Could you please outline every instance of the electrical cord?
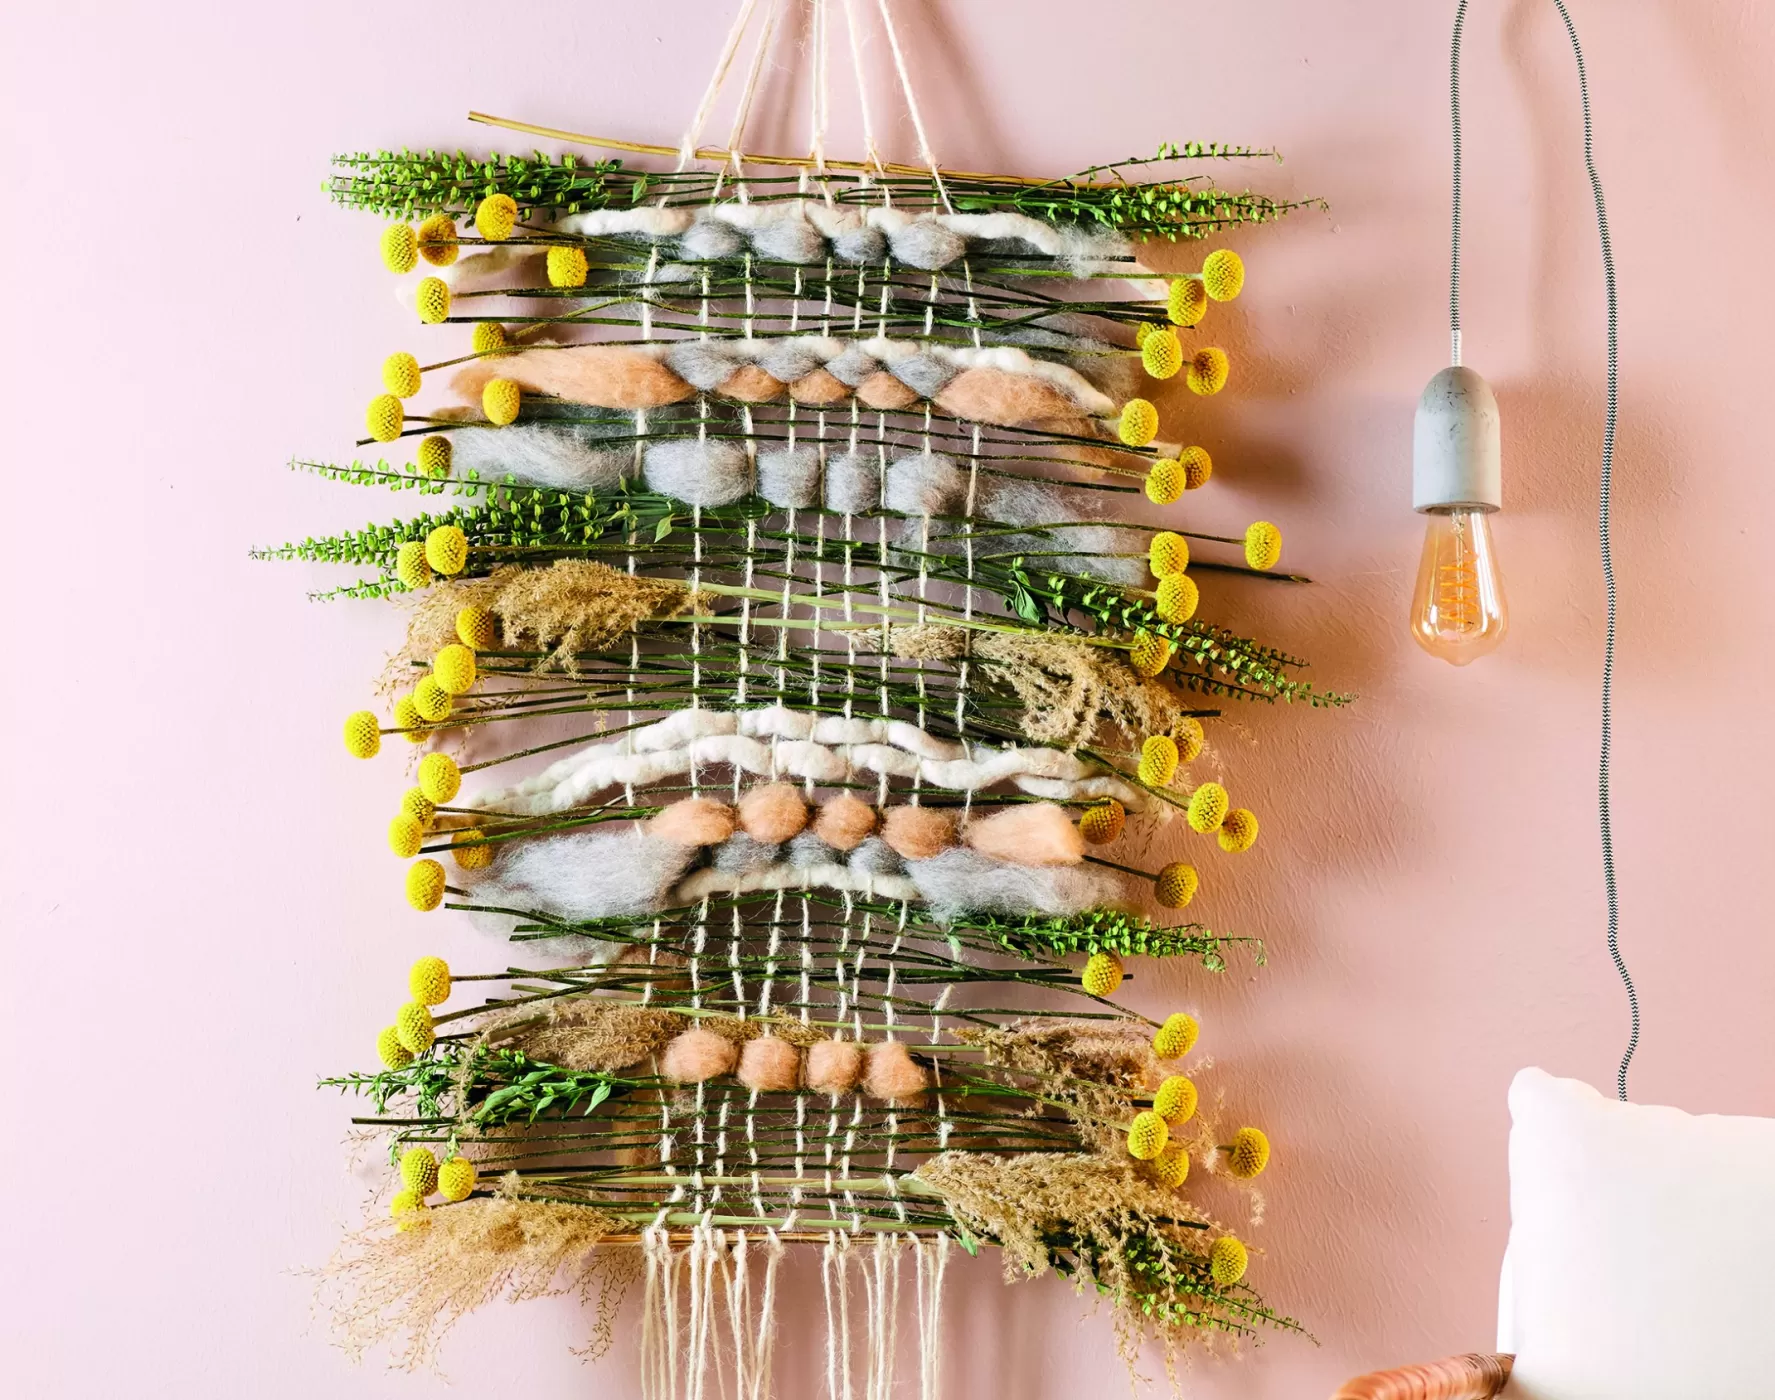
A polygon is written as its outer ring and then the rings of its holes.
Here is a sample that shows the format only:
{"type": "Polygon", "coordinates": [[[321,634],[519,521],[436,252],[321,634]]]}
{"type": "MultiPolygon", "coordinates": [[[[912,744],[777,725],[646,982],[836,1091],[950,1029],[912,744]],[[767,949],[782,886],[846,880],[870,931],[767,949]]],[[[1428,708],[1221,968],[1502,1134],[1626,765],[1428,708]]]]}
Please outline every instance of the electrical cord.
{"type": "MultiPolygon", "coordinates": [[[[1617,623],[1617,589],[1611,549],[1611,482],[1618,407],[1618,302],[1615,270],[1603,188],[1594,159],[1592,116],[1584,56],[1575,27],[1564,0],[1551,0],[1565,26],[1575,59],[1582,110],[1585,164],[1595,205],[1607,299],[1607,373],[1605,418],[1598,493],[1598,536],[1607,607],[1601,690],[1601,716],[1597,790],[1603,873],[1607,904],[1607,949],[1626,991],[1632,1027],[1617,1073],[1618,1098],[1626,1101],[1629,1068],[1640,1039],[1641,1019],[1637,993],[1619,945],[1620,918],[1611,824],[1612,693],[1617,623]]],[[[1462,170],[1460,63],[1462,35],[1469,0],[1457,0],[1451,47],[1450,73],[1453,162],[1452,235],[1450,310],[1452,364],[1462,364],[1460,313],[1462,170]]]]}

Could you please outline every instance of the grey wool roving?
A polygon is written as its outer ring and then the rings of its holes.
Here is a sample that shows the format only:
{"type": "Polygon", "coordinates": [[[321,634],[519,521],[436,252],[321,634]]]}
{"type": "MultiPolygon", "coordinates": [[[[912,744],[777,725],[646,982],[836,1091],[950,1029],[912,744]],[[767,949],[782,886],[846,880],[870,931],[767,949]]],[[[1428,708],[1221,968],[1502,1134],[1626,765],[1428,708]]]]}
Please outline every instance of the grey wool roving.
{"type": "Polygon", "coordinates": [[[756,231],[752,242],[758,254],[767,259],[796,264],[813,264],[823,261],[827,253],[827,242],[805,218],[795,217],[767,222],[756,231]]]}
{"type": "Polygon", "coordinates": [[[752,486],[750,467],[744,447],[728,440],[689,438],[656,443],[646,450],[642,471],[648,488],[693,505],[716,506],[731,504],[750,494],[752,486]]]}
{"type": "Polygon", "coordinates": [[[994,860],[964,846],[955,846],[930,859],[908,863],[908,870],[934,915],[945,920],[966,912],[1071,914],[1116,903],[1121,892],[1119,880],[1095,866],[1022,866],[994,860]]]}
{"type": "Polygon", "coordinates": [[[782,848],[779,844],[762,842],[742,831],[737,832],[713,851],[713,865],[716,870],[732,875],[748,875],[769,869],[778,862],[782,848]]]}
{"type": "Polygon", "coordinates": [[[891,244],[895,258],[909,266],[927,270],[943,268],[963,257],[967,251],[967,241],[961,236],[935,219],[917,219],[891,236],[891,244]]]}
{"type": "Polygon", "coordinates": [[[875,876],[886,876],[902,874],[907,868],[904,860],[879,836],[869,836],[849,855],[848,867],[859,874],[875,876]]]}
{"type": "Polygon", "coordinates": [[[825,481],[825,504],[828,509],[847,514],[863,514],[876,509],[880,499],[879,458],[874,452],[846,452],[828,460],[825,481]]]}
{"type": "Polygon", "coordinates": [[[888,468],[885,502],[887,509],[914,516],[955,516],[963,513],[967,492],[967,476],[950,457],[941,454],[924,453],[899,459],[888,468]]]}
{"type": "Polygon", "coordinates": [[[955,366],[927,353],[918,353],[905,358],[890,367],[890,373],[923,398],[933,398],[959,373],[955,366]]]}
{"type": "Polygon", "coordinates": [[[496,428],[461,428],[450,433],[454,470],[460,475],[477,472],[483,480],[503,480],[508,474],[524,484],[603,492],[613,489],[623,477],[633,474],[635,453],[632,448],[600,447],[596,436],[572,426],[535,423],[496,428]]]}
{"type": "Polygon", "coordinates": [[[804,346],[793,340],[781,339],[764,341],[756,356],[755,363],[768,374],[787,384],[800,379],[821,367],[821,360],[804,346]]]}
{"type": "MultiPolygon", "coordinates": [[[[571,832],[553,837],[510,843],[484,875],[473,881],[471,903],[520,910],[533,910],[568,922],[615,915],[639,915],[653,912],[695,859],[696,848],[655,839],[633,829],[571,832]]],[[[508,936],[518,921],[507,915],[479,915],[476,921],[488,932],[508,936]]]]}
{"type": "Polygon", "coordinates": [[[744,240],[739,232],[726,222],[712,218],[703,218],[696,221],[680,240],[681,254],[688,261],[712,261],[736,255],[744,246],[744,240]]]}
{"type": "Polygon", "coordinates": [[[762,451],[757,456],[757,493],[773,505],[788,509],[803,509],[819,505],[821,470],[819,448],[805,444],[792,448],[775,448],[762,451]]]}
{"type": "Polygon", "coordinates": [[[678,376],[699,390],[712,391],[730,375],[740,362],[721,341],[691,339],[675,343],[666,355],[666,363],[678,376]]]}
{"type": "Polygon", "coordinates": [[[887,248],[886,238],[877,228],[865,225],[841,231],[833,242],[833,252],[838,259],[850,263],[877,263],[884,258],[887,248]]]}
{"type": "Polygon", "coordinates": [[[851,343],[825,365],[826,370],[841,382],[853,388],[881,369],[881,362],[855,343],[851,343]]]}
{"type": "Polygon", "coordinates": [[[791,865],[804,868],[824,864],[842,864],[842,855],[809,829],[797,835],[787,844],[786,851],[788,861],[791,865]]]}

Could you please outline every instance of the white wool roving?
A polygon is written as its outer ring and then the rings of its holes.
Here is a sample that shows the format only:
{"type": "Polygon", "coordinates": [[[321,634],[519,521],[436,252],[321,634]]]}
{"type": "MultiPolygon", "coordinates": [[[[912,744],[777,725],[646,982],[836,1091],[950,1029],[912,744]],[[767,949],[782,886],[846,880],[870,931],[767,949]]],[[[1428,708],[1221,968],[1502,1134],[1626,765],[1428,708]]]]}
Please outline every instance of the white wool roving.
{"type": "MultiPolygon", "coordinates": [[[[473,878],[469,902],[514,910],[538,912],[570,922],[619,915],[643,915],[658,909],[667,890],[682,877],[696,855],[696,849],[652,838],[636,828],[572,831],[556,836],[509,843],[483,875],[460,872],[457,877],[466,883],[473,878]]],[[[506,932],[516,921],[506,918],[506,932]]]]}
{"type": "Polygon", "coordinates": [[[614,489],[624,477],[634,474],[634,450],[597,445],[599,440],[562,425],[523,423],[501,428],[462,428],[451,432],[453,469],[459,476],[476,471],[483,480],[498,481],[509,475],[526,485],[547,486],[603,493],[614,489]]]}
{"type": "Polygon", "coordinates": [[[648,488],[691,504],[711,507],[732,504],[751,493],[752,475],[747,453],[742,445],[728,440],[687,438],[656,443],[647,448],[643,460],[643,475],[648,488]]]}
{"type": "Polygon", "coordinates": [[[791,448],[768,449],[759,453],[757,459],[757,492],[767,501],[780,508],[801,509],[816,506],[820,499],[821,466],[819,448],[804,444],[791,448]]]}
{"type": "Polygon", "coordinates": [[[1117,903],[1121,895],[1121,881],[1101,866],[1018,866],[992,860],[964,846],[957,845],[928,860],[908,862],[908,871],[920,894],[936,917],[947,920],[967,912],[1066,915],[1117,903]]]}

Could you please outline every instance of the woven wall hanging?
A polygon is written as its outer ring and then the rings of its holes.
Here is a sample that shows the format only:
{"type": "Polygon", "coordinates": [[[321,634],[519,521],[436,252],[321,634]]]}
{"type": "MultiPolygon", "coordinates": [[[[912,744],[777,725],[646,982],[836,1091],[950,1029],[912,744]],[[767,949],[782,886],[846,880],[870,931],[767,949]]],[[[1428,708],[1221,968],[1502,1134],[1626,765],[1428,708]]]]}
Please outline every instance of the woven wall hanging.
{"type": "MultiPolygon", "coordinates": [[[[415,348],[388,356],[357,461],[295,464],[336,482],[423,497],[398,521],[264,552],[370,571],[322,596],[395,601],[407,628],[372,708],[345,721],[349,752],[381,763],[409,903],[470,919],[500,941],[484,971],[421,956],[374,1045],[381,1067],[324,1080],[362,1098],[357,1122],[385,1135],[392,1167],[381,1219],[347,1241],[326,1278],[349,1348],[393,1341],[398,1362],[425,1364],[450,1321],[492,1297],[576,1290],[598,1299],[602,1339],[625,1291],[642,1294],[641,1368],[648,1397],[769,1395],[773,1345],[823,1346],[834,1397],[936,1393],[944,1273],[956,1250],[1000,1253],[1011,1278],[1054,1273],[1107,1300],[1130,1359],[1145,1339],[1242,1338],[1299,1325],[1263,1299],[1244,1230],[1194,1204],[1206,1175],[1247,1187],[1269,1163],[1269,1139],[1238,1112],[1239,1093],[1191,1077],[1199,1024],[1183,1010],[1151,1019],[1116,1001],[1127,960],[1168,957],[1213,972],[1262,945],[1177,919],[1259,835],[1259,818],[1203,771],[1215,717],[1251,700],[1342,703],[1296,677],[1303,662],[1197,616],[1231,574],[1281,578],[1277,527],[1254,523],[1241,539],[1190,533],[1179,497],[1209,482],[1211,454],[1153,407],[1151,381],[1181,378],[1197,396],[1222,392],[1231,367],[1200,332],[1242,288],[1242,261],[1222,248],[1185,276],[1159,276],[1139,261],[1142,241],[1195,239],[1283,215],[1292,204],[1220,190],[1192,167],[1266,152],[1188,145],[1059,181],[945,171],[931,157],[890,15],[878,10],[925,163],[881,160],[824,155],[828,5],[811,0],[814,141],[806,159],[740,154],[778,8],[746,0],[682,148],[645,170],[612,158],[381,152],[335,159],[332,198],[382,218],[381,253],[416,313],[415,348]],[[776,1318],[779,1268],[799,1250],[817,1265],[827,1310],[811,1327],[776,1318]],[[756,41],[727,148],[697,144],[748,30],[756,41]],[[1181,858],[1149,871],[1116,851],[1126,825],[1172,821],[1181,858]],[[917,1336],[917,1371],[896,1364],[899,1335],[917,1336]]],[[[864,40],[845,0],[850,55],[864,40]]]]}

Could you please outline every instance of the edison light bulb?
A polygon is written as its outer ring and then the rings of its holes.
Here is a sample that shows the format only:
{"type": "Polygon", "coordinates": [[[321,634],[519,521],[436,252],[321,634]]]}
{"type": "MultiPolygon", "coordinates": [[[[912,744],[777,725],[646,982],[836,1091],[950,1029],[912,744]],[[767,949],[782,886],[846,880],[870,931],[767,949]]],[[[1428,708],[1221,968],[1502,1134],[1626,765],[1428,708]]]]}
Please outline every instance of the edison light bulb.
{"type": "Polygon", "coordinates": [[[1419,402],[1414,429],[1414,509],[1426,516],[1427,528],[1413,600],[1411,625],[1414,638],[1429,654],[1461,666],[1499,647],[1507,631],[1506,606],[1488,519],[1501,505],[1501,461],[1499,415],[1495,399],[1487,383],[1473,371],[1457,365],[1442,371],[1431,380],[1419,402]]]}
{"type": "Polygon", "coordinates": [[[1432,655],[1460,666],[1494,650],[1504,639],[1508,627],[1507,609],[1486,510],[1462,507],[1436,509],[1425,513],[1428,522],[1412,606],[1412,631],[1416,642],[1432,655]]]}

